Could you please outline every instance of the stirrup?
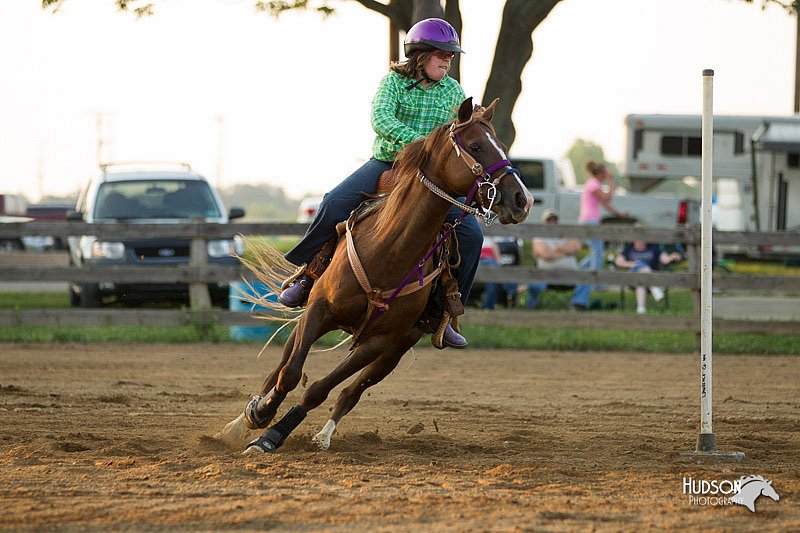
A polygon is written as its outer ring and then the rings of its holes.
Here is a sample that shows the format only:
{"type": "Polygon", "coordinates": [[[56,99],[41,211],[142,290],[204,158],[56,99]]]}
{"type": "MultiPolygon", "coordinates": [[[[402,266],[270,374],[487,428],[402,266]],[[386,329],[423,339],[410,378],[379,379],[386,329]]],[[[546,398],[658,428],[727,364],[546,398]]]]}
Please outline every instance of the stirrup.
{"type": "Polygon", "coordinates": [[[436,330],[433,334],[431,338],[432,345],[436,348],[441,350],[447,347],[444,342],[444,334],[448,324],[450,323],[451,315],[446,311],[445,311],[439,324],[436,330]]]}
{"type": "Polygon", "coordinates": [[[296,271],[285,280],[281,285],[280,290],[282,291],[286,289],[298,278],[305,273],[308,264],[304,263],[297,267],[296,271]]]}

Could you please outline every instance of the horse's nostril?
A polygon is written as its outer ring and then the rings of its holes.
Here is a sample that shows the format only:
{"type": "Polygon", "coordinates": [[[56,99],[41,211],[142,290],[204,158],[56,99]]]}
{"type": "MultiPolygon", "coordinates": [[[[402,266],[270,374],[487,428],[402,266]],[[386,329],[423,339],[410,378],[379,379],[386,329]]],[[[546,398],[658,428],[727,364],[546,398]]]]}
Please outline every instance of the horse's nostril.
{"type": "Polygon", "coordinates": [[[525,195],[521,192],[517,192],[514,196],[514,204],[516,208],[522,210],[526,209],[527,205],[527,199],[525,195]]]}

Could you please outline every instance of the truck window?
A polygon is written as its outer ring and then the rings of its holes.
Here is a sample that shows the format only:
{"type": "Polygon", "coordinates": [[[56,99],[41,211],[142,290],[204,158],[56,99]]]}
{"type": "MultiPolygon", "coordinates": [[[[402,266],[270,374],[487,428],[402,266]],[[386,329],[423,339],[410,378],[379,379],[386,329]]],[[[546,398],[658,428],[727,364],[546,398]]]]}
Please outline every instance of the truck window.
{"type": "Polygon", "coordinates": [[[520,171],[523,184],[530,189],[544,189],[544,165],[542,161],[532,160],[525,160],[521,161],[515,161],[514,164],[520,171]]]}

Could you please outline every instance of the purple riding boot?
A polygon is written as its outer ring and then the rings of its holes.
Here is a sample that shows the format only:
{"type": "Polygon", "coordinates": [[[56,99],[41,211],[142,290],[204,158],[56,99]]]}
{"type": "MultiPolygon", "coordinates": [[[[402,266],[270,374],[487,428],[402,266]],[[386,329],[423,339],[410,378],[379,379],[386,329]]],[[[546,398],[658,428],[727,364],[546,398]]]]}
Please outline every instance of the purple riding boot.
{"type": "Polygon", "coordinates": [[[446,327],[443,337],[443,342],[445,346],[457,349],[462,349],[467,347],[468,343],[467,339],[456,331],[449,323],[446,327]]]}
{"type": "Polygon", "coordinates": [[[314,281],[308,275],[303,274],[295,280],[285,289],[281,292],[278,298],[281,304],[292,308],[302,306],[307,300],[314,281]]]}

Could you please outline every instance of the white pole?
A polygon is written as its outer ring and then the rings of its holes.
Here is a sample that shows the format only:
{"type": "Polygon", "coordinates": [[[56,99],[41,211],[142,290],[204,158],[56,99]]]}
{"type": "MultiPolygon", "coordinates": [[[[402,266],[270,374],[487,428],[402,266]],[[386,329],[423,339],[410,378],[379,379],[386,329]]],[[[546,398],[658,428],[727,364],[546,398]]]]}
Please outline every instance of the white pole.
{"type": "Polygon", "coordinates": [[[712,222],[711,218],[713,174],[713,81],[714,71],[706,68],[703,72],[702,156],[701,192],[702,196],[701,237],[701,395],[701,427],[697,447],[698,451],[711,452],[716,451],[716,440],[713,433],[712,420],[712,222]]]}

